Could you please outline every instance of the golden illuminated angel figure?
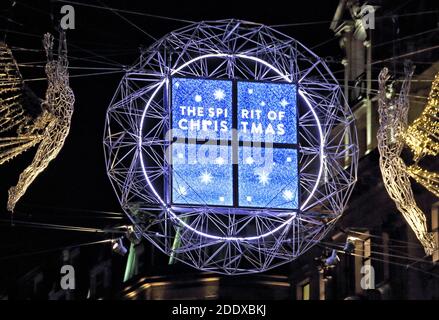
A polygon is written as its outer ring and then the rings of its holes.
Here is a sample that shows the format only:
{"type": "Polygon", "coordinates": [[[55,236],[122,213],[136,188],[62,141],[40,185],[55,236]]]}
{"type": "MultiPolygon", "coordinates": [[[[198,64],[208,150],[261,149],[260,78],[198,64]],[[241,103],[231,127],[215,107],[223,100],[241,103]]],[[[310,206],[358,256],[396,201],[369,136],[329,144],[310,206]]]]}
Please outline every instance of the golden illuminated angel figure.
{"type": "Polygon", "coordinates": [[[438,197],[439,197],[439,173],[431,172],[421,168],[418,164],[421,159],[425,157],[436,157],[439,153],[439,73],[436,75],[431,88],[427,103],[422,113],[409,127],[404,137],[406,144],[412,151],[413,155],[414,165],[409,166],[408,169],[410,176],[438,197]]]}
{"type": "Polygon", "coordinates": [[[37,151],[32,162],[20,175],[17,185],[10,188],[7,207],[9,211],[13,211],[16,204],[39,174],[46,169],[48,165],[58,154],[62,148],[70,129],[71,119],[73,113],[74,95],[69,85],[69,78],[66,42],[64,32],[60,32],[57,60],[53,56],[53,35],[45,34],[43,42],[47,58],[45,69],[48,83],[45,98],[40,104],[41,111],[39,115],[34,118],[26,109],[26,100],[34,101],[38,100],[25,86],[15,61],[9,49],[3,44],[1,48],[1,53],[5,58],[0,63],[0,86],[2,94],[0,102],[0,111],[1,117],[0,132],[5,132],[16,127],[16,136],[0,138],[0,165],[35,145],[39,144],[37,151]]]}
{"type": "Polygon", "coordinates": [[[406,136],[408,131],[408,120],[409,100],[408,95],[410,88],[410,84],[414,68],[410,65],[406,63],[405,70],[405,75],[399,95],[394,92],[393,83],[388,84],[390,77],[387,68],[384,68],[379,75],[379,119],[380,125],[377,135],[380,158],[379,163],[385,187],[389,195],[396,204],[397,208],[402,214],[409,225],[423,246],[427,255],[431,255],[435,249],[435,242],[432,234],[428,232],[426,218],[424,214],[417,205],[413,193],[410,180],[410,172],[414,166],[407,166],[401,157],[401,153],[405,145],[406,136]]]}

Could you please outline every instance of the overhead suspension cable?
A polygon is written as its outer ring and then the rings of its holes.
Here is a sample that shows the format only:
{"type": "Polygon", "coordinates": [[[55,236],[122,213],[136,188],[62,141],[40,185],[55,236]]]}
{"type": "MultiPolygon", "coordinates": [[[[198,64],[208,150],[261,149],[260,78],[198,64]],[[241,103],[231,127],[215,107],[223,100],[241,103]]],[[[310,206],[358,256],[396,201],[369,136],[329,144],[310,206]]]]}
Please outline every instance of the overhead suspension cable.
{"type": "MultiPolygon", "coordinates": [[[[96,53],[90,50],[82,48],[69,42],[69,47],[72,47],[76,48],[81,51],[86,52],[90,54],[94,57],[98,57],[102,59],[107,61],[107,64],[110,64],[118,67],[123,66],[122,64],[116,61],[96,53]]],[[[14,31],[9,31],[9,33],[11,33],[28,36],[30,37],[41,38],[41,35],[38,35],[30,33],[14,31]]],[[[0,31],[6,31],[8,30],[2,29],[0,29],[0,31]]],[[[70,60],[70,55],[69,58],[70,60]]]]}
{"type": "MultiPolygon", "coordinates": [[[[393,265],[404,267],[405,269],[409,269],[423,273],[432,276],[436,278],[439,278],[439,274],[434,274],[436,273],[429,272],[420,268],[413,267],[413,265],[411,264],[406,264],[393,261],[389,260],[386,260],[375,257],[370,257],[371,261],[376,261],[386,263],[393,265]]],[[[348,253],[343,250],[325,245],[320,244],[319,246],[320,246],[326,249],[332,250],[336,250],[337,253],[340,253],[349,256],[364,258],[364,256],[358,254],[352,253],[348,253]]]]}
{"type": "MultiPolygon", "coordinates": [[[[386,257],[392,258],[403,259],[411,261],[422,262],[430,264],[433,264],[433,262],[428,260],[417,258],[419,257],[407,256],[399,255],[395,254],[376,251],[371,250],[370,253],[383,256],[386,257]]],[[[344,244],[336,243],[332,243],[321,241],[321,243],[328,245],[332,245],[339,248],[343,249],[344,248],[344,244]]],[[[365,251],[366,250],[356,249],[359,251],[364,253],[365,251]]]]}
{"type": "Polygon", "coordinates": [[[396,39],[379,43],[377,44],[373,44],[372,48],[378,48],[385,45],[390,44],[392,44],[400,41],[405,40],[423,35],[430,33],[439,31],[439,27],[435,27],[435,28],[427,30],[414,34],[413,34],[396,39]]]}
{"type": "MultiPolygon", "coordinates": [[[[413,267],[412,265],[408,264],[400,263],[392,261],[389,261],[382,259],[374,257],[369,258],[373,261],[376,261],[384,263],[388,263],[392,265],[404,267],[406,269],[408,269],[420,272],[436,278],[439,278],[439,274],[434,274],[436,273],[429,272],[420,268],[413,267]]],[[[342,250],[337,250],[337,252],[342,253],[346,255],[351,255],[357,257],[364,257],[362,256],[357,254],[351,253],[349,254],[345,252],[342,250]]]]}
{"type": "MultiPolygon", "coordinates": [[[[139,50],[135,49],[132,49],[116,47],[111,47],[113,48],[97,48],[93,50],[97,51],[96,50],[105,52],[116,53],[135,52],[139,50]]],[[[14,46],[10,46],[10,49],[13,51],[33,52],[41,53],[44,52],[44,49],[39,49],[20,47],[14,46]]],[[[68,53],[73,52],[79,51],[77,50],[72,49],[68,51],[70,52],[68,53]]],[[[53,54],[56,56],[56,53],[53,54]]],[[[69,56],[71,56],[70,53],[69,56]]]]}
{"type": "MultiPolygon", "coordinates": [[[[95,55],[87,57],[77,57],[73,55],[69,55],[69,60],[71,61],[78,60],[96,63],[103,64],[120,67],[124,65],[117,63],[111,63],[104,61],[89,59],[97,56],[95,55]]],[[[135,50],[131,49],[129,50],[125,50],[122,54],[122,51],[118,53],[106,54],[105,57],[114,56],[126,55],[129,52],[136,52],[139,50],[135,50]]],[[[13,47],[10,49],[20,51],[38,52],[42,52],[43,51],[39,49],[35,49],[21,48],[13,47]]],[[[44,61],[30,62],[23,62],[18,65],[35,64],[41,64],[46,62],[45,59],[44,61]]],[[[56,56],[56,54],[53,55],[56,56]]]]}
{"type": "MultiPolygon", "coordinates": [[[[98,67],[78,66],[69,66],[68,69],[75,70],[103,70],[112,71],[123,70],[125,69],[110,67],[98,67]]],[[[26,63],[18,63],[20,64],[16,64],[20,67],[39,68],[44,68],[47,66],[42,64],[26,63]]]]}
{"type": "MultiPolygon", "coordinates": [[[[353,233],[361,235],[368,236],[372,238],[376,238],[383,239],[383,237],[376,235],[353,230],[353,228],[349,228],[348,231],[344,230],[346,233],[353,233]]],[[[389,237],[389,241],[397,242],[400,243],[405,244],[409,244],[415,246],[420,247],[420,244],[415,242],[405,241],[401,240],[391,239],[389,237]]]]}
{"type": "Polygon", "coordinates": [[[124,214],[117,212],[98,210],[93,209],[75,208],[70,208],[62,207],[47,205],[43,205],[28,203],[24,202],[26,203],[22,203],[22,206],[33,208],[50,209],[66,211],[77,212],[98,213],[108,215],[124,216],[124,214]]]}
{"type": "MultiPolygon", "coordinates": [[[[378,21],[384,19],[399,17],[408,17],[424,15],[431,14],[438,14],[439,10],[427,10],[429,11],[414,12],[403,14],[388,14],[381,16],[376,17],[374,21],[378,21]]],[[[270,26],[276,28],[285,27],[306,26],[312,25],[327,24],[328,24],[334,21],[335,20],[319,20],[318,21],[314,21],[302,22],[294,23],[278,24],[272,25],[270,26]]],[[[336,22],[344,21],[345,20],[341,19],[336,22]]]]}
{"type": "Polygon", "coordinates": [[[271,25],[271,27],[276,28],[286,27],[303,26],[313,25],[324,24],[328,24],[332,22],[332,20],[318,20],[320,21],[315,21],[301,22],[295,23],[279,24],[271,25]]]}
{"type": "Polygon", "coordinates": [[[316,49],[317,48],[333,41],[338,39],[337,37],[334,37],[330,38],[330,39],[320,43],[309,48],[312,50],[316,49]]]}
{"type": "MultiPolygon", "coordinates": [[[[125,71],[123,70],[119,70],[117,71],[99,72],[94,73],[80,74],[70,75],[69,78],[78,78],[83,77],[96,76],[112,74],[123,72],[125,71]]],[[[24,79],[23,82],[40,81],[47,80],[47,78],[43,77],[39,78],[24,79]]]]}
{"type": "Polygon", "coordinates": [[[46,11],[42,10],[32,6],[30,6],[21,2],[22,1],[17,1],[15,0],[14,2],[19,5],[36,12],[42,14],[42,15],[46,15],[50,16],[50,13],[46,11]]]}
{"type": "Polygon", "coordinates": [[[174,18],[161,15],[157,15],[128,10],[119,9],[115,8],[111,8],[107,6],[104,7],[102,6],[95,5],[66,0],[57,0],[56,2],[73,4],[74,5],[99,9],[116,11],[117,12],[135,15],[143,16],[147,17],[160,19],[173,21],[187,23],[193,23],[196,21],[194,21],[183,19],[174,18]]]}
{"type": "Polygon", "coordinates": [[[373,65],[385,62],[399,59],[425,52],[437,49],[439,48],[439,45],[435,45],[437,46],[433,46],[421,49],[411,52],[406,53],[388,58],[372,62],[371,65],[373,65]]]}
{"type": "MultiPolygon", "coordinates": [[[[415,99],[425,100],[429,99],[427,97],[415,95],[406,95],[407,97],[415,99]]],[[[340,87],[347,87],[353,89],[361,89],[357,86],[345,86],[344,84],[340,84],[340,87]]],[[[374,93],[373,97],[377,96],[377,93],[380,91],[376,89],[370,89],[371,92],[374,93]]],[[[400,94],[398,93],[396,93],[395,96],[400,96],[400,94]]]]}
{"type": "MultiPolygon", "coordinates": [[[[439,45],[434,45],[436,46],[433,46],[417,50],[406,53],[400,55],[394,56],[380,60],[375,61],[371,63],[371,66],[385,62],[395,60],[401,59],[410,56],[429,51],[434,50],[439,48],[439,45]]],[[[333,75],[340,73],[345,71],[344,67],[343,69],[337,70],[332,72],[333,75]]],[[[328,73],[321,75],[324,76],[332,76],[328,73]]]]}
{"type": "Polygon", "coordinates": [[[147,32],[141,28],[125,17],[114,9],[110,8],[100,1],[98,0],[104,7],[109,9],[110,10],[116,15],[134,27],[141,32],[149,37],[154,41],[158,40],[157,39],[147,32]]]}
{"type": "Polygon", "coordinates": [[[66,246],[48,249],[17,254],[8,256],[0,257],[0,261],[3,260],[7,260],[19,258],[41,254],[49,253],[59,251],[71,249],[80,247],[89,246],[93,245],[98,244],[108,243],[113,241],[113,239],[106,239],[104,240],[95,241],[91,242],[81,243],[73,245],[66,246]]]}
{"type": "MultiPolygon", "coordinates": [[[[122,231],[118,231],[111,229],[104,229],[94,228],[82,227],[66,225],[52,224],[46,223],[34,222],[19,220],[14,219],[13,223],[14,227],[16,224],[23,227],[28,227],[48,229],[57,230],[74,231],[92,233],[123,233],[122,231]]],[[[0,222],[11,224],[11,221],[7,219],[0,219],[0,222]]]]}

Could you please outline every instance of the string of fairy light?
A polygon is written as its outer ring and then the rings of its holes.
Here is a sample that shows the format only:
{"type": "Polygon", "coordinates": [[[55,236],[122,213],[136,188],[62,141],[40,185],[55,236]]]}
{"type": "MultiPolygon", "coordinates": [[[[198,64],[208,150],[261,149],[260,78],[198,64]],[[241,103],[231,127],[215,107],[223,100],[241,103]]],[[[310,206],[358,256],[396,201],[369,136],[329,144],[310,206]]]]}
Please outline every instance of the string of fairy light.
{"type": "Polygon", "coordinates": [[[439,74],[437,74],[433,82],[426,106],[421,114],[409,127],[404,135],[405,144],[412,150],[415,164],[408,167],[408,172],[415,181],[422,185],[436,196],[439,197],[439,173],[429,171],[420,167],[418,163],[424,156],[437,156],[439,153],[439,74]]]}
{"type": "Polygon", "coordinates": [[[418,162],[422,158],[428,155],[435,156],[439,154],[439,75],[435,76],[427,103],[427,104],[420,117],[416,119],[410,127],[409,127],[405,136],[405,142],[412,150],[414,154],[414,161],[418,162]]]}

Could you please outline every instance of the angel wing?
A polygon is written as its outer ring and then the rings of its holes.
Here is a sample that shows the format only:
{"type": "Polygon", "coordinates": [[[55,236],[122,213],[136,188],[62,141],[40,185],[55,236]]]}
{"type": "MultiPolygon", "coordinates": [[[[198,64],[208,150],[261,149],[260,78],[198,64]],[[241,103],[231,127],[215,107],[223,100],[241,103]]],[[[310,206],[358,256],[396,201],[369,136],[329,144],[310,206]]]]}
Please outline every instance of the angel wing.
{"type": "Polygon", "coordinates": [[[25,85],[16,62],[9,47],[4,43],[0,43],[0,135],[0,165],[4,163],[37,144],[41,140],[41,136],[37,130],[32,129],[30,124],[34,116],[29,110],[29,106],[35,105],[39,104],[38,99],[25,85]],[[12,133],[13,128],[16,132],[12,133]]]}
{"type": "Polygon", "coordinates": [[[414,180],[422,185],[433,194],[439,197],[439,173],[429,171],[422,168],[418,165],[419,160],[426,156],[437,156],[439,153],[439,73],[436,75],[431,88],[426,106],[421,114],[408,128],[404,136],[405,144],[412,150],[415,163],[407,168],[407,172],[414,180]]]}
{"type": "Polygon", "coordinates": [[[408,166],[407,169],[408,174],[417,182],[424,186],[424,187],[432,193],[437,197],[439,197],[439,174],[435,172],[431,172],[422,168],[415,164],[414,165],[408,166]]]}
{"type": "MultiPolygon", "coordinates": [[[[16,147],[8,154],[4,153],[6,158],[20,152],[34,144],[35,141],[40,142],[33,159],[31,163],[20,175],[17,184],[9,189],[7,207],[9,211],[13,212],[16,204],[25,193],[28,188],[33,182],[48,166],[51,161],[57,157],[62,148],[69,133],[75,98],[72,90],[69,85],[69,78],[67,54],[67,47],[64,31],[61,31],[57,58],[55,60],[52,53],[54,39],[51,34],[45,34],[43,42],[47,57],[47,62],[45,68],[48,84],[46,91],[46,98],[41,105],[43,111],[37,118],[33,119],[29,126],[20,127],[18,139],[13,140],[11,143],[18,143],[20,138],[27,138],[20,146],[16,147]]],[[[7,139],[3,142],[7,144],[7,139]]]]}
{"type": "Polygon", "coordinates": [[[24,83],[15,60],[12,55],[11,51],[6,44],[0,42],[0,133],[10,130],[19,125],[23,121],[24,113],[22,105],[23,85],[24,83]]]}
{"type": "Polygon", "coordinates": [[[409,127],[405,135],[405,143],[412,151],[414,155],[414,161],[418,161],[423,157],[427,155],[436,156],[439,154],[439,73],[435,76],[425,109],[421,114],[409,127]]]}

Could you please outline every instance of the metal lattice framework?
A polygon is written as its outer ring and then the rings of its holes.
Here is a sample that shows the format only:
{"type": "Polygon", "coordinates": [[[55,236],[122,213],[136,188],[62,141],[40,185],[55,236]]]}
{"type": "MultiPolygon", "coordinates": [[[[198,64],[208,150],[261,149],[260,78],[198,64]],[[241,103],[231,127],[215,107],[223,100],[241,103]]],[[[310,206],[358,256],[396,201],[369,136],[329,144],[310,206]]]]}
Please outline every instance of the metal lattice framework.
{"type": "Polygon", "coordinates": [[[71,120],[75,98],[69,84],[67,49],[63,31],[59,41],[58,59],[53,59],[53,35],[45,34],[43,42],[47,57],[47,63],[45,67],[48,83],[45,100],[40,102],[25,86],[17,65],[10,51],[5,44],[0,47],[2,57],[1,68],[0,88],[2,95],[0,106],[0,113],[2,117],[0,124],[0,132],[7,132],[12,129],[17,128],[15,137],[0,137],[0,165],[34,146],[39,144],[37,151],[32,162],[20,175],[17,185],[9,189],[9,197],[7,205],[9,211],[13,211],[16,204],[39,174],[44,171],[52,160],[56,158],[63,146],[70,129],[71,120]],[[41,104],[41,112],[36,118],[24,109],[24,105],[26,98],[41,104]]]}
{"type": "Polygon", "coordinates": [[[435,249],[435,242],[432,234],[428,232],[426,218],[421,209],[417,206],[412,189],[410,179],[410,172],[414,168],[411,166],[407,166],[401,156],[405,144],[404,140],[404,136],[407,130],[408,124],[409,96],[410,84],[414,69],[409,65],[405,65],[405,77],[400,91],[398,95],[391,91],[388,82],[390,78],[388,69],[384,68],[380,73],[379,78],[379,116],[380,126],[377,133],[378,147],[380,155],[380,167],[385,187],[388,193],[423,246],[427,255],[431,255],[435,249]]]}
{"type": "Polygon", "coordinates": [[[127,71],[108,109],[104,139],[107,172],[122,206],[140,233],[169,256],[202,270],[231,274],[260,272],[293,260],[320,240],[341,215],[355,183],[358,159],[357,140],[353,117],[344,99],[338,83],[323,60],[297,41],[267,26],[234,20],[196,23],[172,32],[154,44],[142,54],[137,64],[127,71]],[[216,79],[242,79],[294,83],[298,86],[299,123],[300,210],[293,212],[266,209],[243,210],[236,208],[219,208],[206,205],[187,207],[179,211],[164,198],[164,189],[171,173],[164,154],[170,143],[166,135],[170,127],[169,80],[171,76],[216,79]]]}
{"type": "Polygon", "coordinates": [[[25,97],[24,83],[17,64],[9,47],[4,43],[0,43],[0,134],[7,133],[17,127],[17,137],[0,137],[0,165],[8,161],[41,141],[41,135],[37,134],[22,134],[22,128],[28,125],[29,120],[23,107],[24,95],[25,97]]]}

